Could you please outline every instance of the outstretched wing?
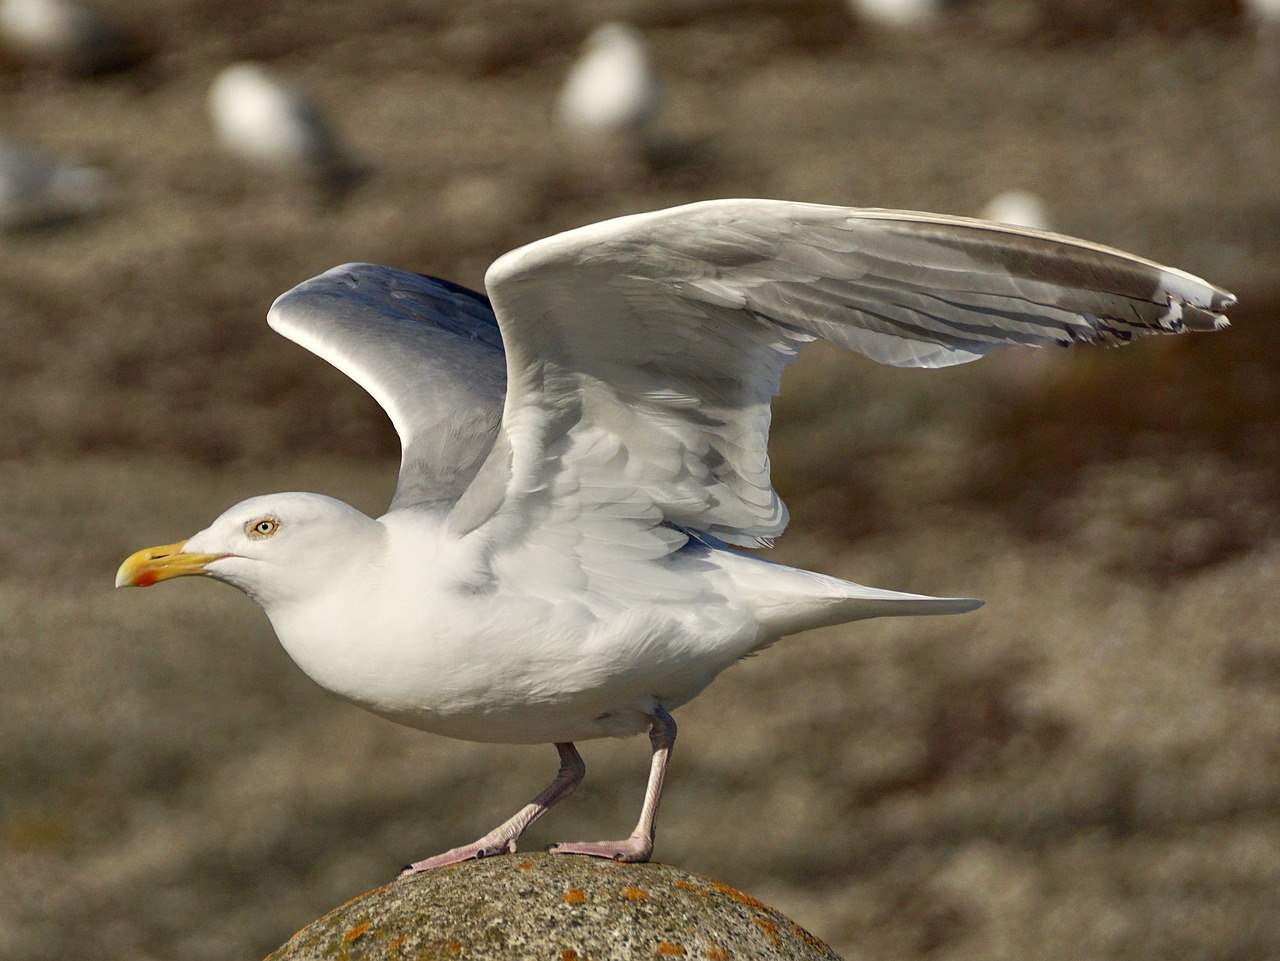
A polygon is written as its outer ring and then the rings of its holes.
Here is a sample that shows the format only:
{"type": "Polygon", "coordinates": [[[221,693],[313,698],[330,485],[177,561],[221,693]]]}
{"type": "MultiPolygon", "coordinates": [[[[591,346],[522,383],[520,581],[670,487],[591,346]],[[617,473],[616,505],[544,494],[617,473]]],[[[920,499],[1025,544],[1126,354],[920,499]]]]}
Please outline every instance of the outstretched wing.
{"type": "Polygon", "coordinates": [[[661,555],[684,542],[678,527],[738,544],[756,544],[781,532],[788,517],[771,485],[766,451],[771,402],[783,368],[801,344],[818,336],[891,365],[933,367],[968,362],[1002,346],[1125,342],[1141,335],[1220,328],[1232,296],[1191,275],[1084,241],[972,220],[894,211],[854,209],[759,200],[722,200],[616,219],[556,235],[511,252],[494,263],[485,277],[507,350],[508,386],[500,441],[457,515],[459,532],[491,538],[494,557],[505,547],[523,551],[521,563],[548,562],[568,553],[587,570],[623,558],[661,555]]]}
{"type": "Polygon", "coordinates": [[[402,462],[392,510],[429,500],[458,498],[473,479],[497,436],[505,390],[505,365],[502,338],[486,297],[445,281],[371,264],[348,264],[334,268],[286,292],[275,301],[267,316],[272,328],[331,363],[365,389],[386,410],[402,442],[402,462]]]}

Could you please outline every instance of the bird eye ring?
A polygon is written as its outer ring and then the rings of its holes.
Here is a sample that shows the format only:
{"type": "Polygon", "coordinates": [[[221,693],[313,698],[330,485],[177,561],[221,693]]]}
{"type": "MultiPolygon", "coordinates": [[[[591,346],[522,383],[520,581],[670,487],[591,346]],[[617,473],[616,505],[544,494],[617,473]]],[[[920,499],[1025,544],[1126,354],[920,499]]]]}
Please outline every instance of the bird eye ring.
{"type": "Polygon", "coordinates": [[[280,524],[274,517],[262,517],[246,525],[246,533],[249,537],[261,539],[270,537],[279,530],[280,524]]]}

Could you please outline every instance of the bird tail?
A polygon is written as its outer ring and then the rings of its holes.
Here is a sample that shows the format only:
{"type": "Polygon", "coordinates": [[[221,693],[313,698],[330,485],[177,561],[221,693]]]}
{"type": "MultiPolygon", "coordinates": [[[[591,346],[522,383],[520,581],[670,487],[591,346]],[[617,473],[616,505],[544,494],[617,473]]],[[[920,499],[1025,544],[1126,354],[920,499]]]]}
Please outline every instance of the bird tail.
{"type": "Polygon", "coordinates": [[[968,613],[982,606],[984,601],[973,598],[946,598],[883,590],[833,578],[824,578],[838,586],[839,593],[828,594],[820,591],[808,596],[793,597],[784,602],[762,607],[758,613],[767,630],[774,631],[780,636],[817,628],[877,617],[953,614],[968,613]]]}
{"type": "Polygon", "coordinates": [[[935,597],[874,588],[826,575],[778,564],[734,551],[720,556],[722,565],[744,596],[761,625],[766,645],[773,639],[811,629],[876,617],[933,615],[966,613],[981,607],[984,602],[980,599],[935,597]]]}

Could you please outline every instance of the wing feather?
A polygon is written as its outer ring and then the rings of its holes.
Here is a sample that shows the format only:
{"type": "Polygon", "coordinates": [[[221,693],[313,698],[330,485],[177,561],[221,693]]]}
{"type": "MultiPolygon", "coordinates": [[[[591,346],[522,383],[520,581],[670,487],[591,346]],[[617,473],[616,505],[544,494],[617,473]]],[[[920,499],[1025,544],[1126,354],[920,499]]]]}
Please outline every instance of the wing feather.
{"type": "Polygon", "coordinates": [[[509,386],[504,413],[506,488],[468,511],[466,529],[481,530],[496,543],[536,542],[541,530],[564,548],[563,530],[621,496],[641,507],[597,533],[633,547],[637,532],[661,551],[680,546],[673,529],[702,532],[733,544],[759,543],[784,529],[787,511],[770,484],[767,448],[770,403],[784,367],[805,342],[820,337],[890,365],[932,367],[970,362],[999,347],[1123,343],[1141,335],[1222,328],[1233,296],[1193,276],[1110,248],[1048,233],[939,215],[730,199],[626,217],[559,234],[511,252],[496,260],[485,278],[507,349],[509,386]]]}
{"type": "Polygon", "coordinates": [[[892,366],[936,367],[968,362],[1001,347],[1123,343],[1145,335],[1221,328],[1234,297],[1192,275],[1102,246],[1047,233],[940,215],[728,199],[621,218],[547,238],[499,257],[485,279],[493,300],[446,282],[364,263],[339,266],[279,297],[268,316],[271,326],[349,374],[385,408],[402,440],[402,464],[392,510],[426,501],[455,500],[449,522],[455,535],[481,537],[494,570],[517,569],[533,591],[576,583],[596,588],[596,595],[697,592],[698,588],[665,566],[642,563],[669,555],[694,537],[712,542],[760,544],[786,527],[787,510],[771,485],[767,451],[770,405],[784,368],[804,344],[819,337],[892,366]]]}
{"type": "Polygon", "coordinates": [[[279,296],[268,313],[269,325],[332,364],[369,392],[388,414],[402,442],[402,462],[392,510],[431,500],[458,498],[472,481],[493,446],[500,420],[505,388],[505,367],[501,335],[485,296],[445,281],[371,264],[349,264],[333,268],[279,296]]]}

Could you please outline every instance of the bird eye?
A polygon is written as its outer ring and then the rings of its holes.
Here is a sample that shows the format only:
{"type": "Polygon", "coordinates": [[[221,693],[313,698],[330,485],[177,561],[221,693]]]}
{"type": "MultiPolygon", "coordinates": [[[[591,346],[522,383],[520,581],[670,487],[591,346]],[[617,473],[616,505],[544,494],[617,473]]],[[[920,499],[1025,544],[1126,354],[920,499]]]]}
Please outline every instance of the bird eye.
{"type": "Polygon", "coordinates": [[[253,538],[266,538],[272,536],[280,528],[280,524],[274,517],[264,517],[251,522],[245,526],[247,535],[253,538]]]}

